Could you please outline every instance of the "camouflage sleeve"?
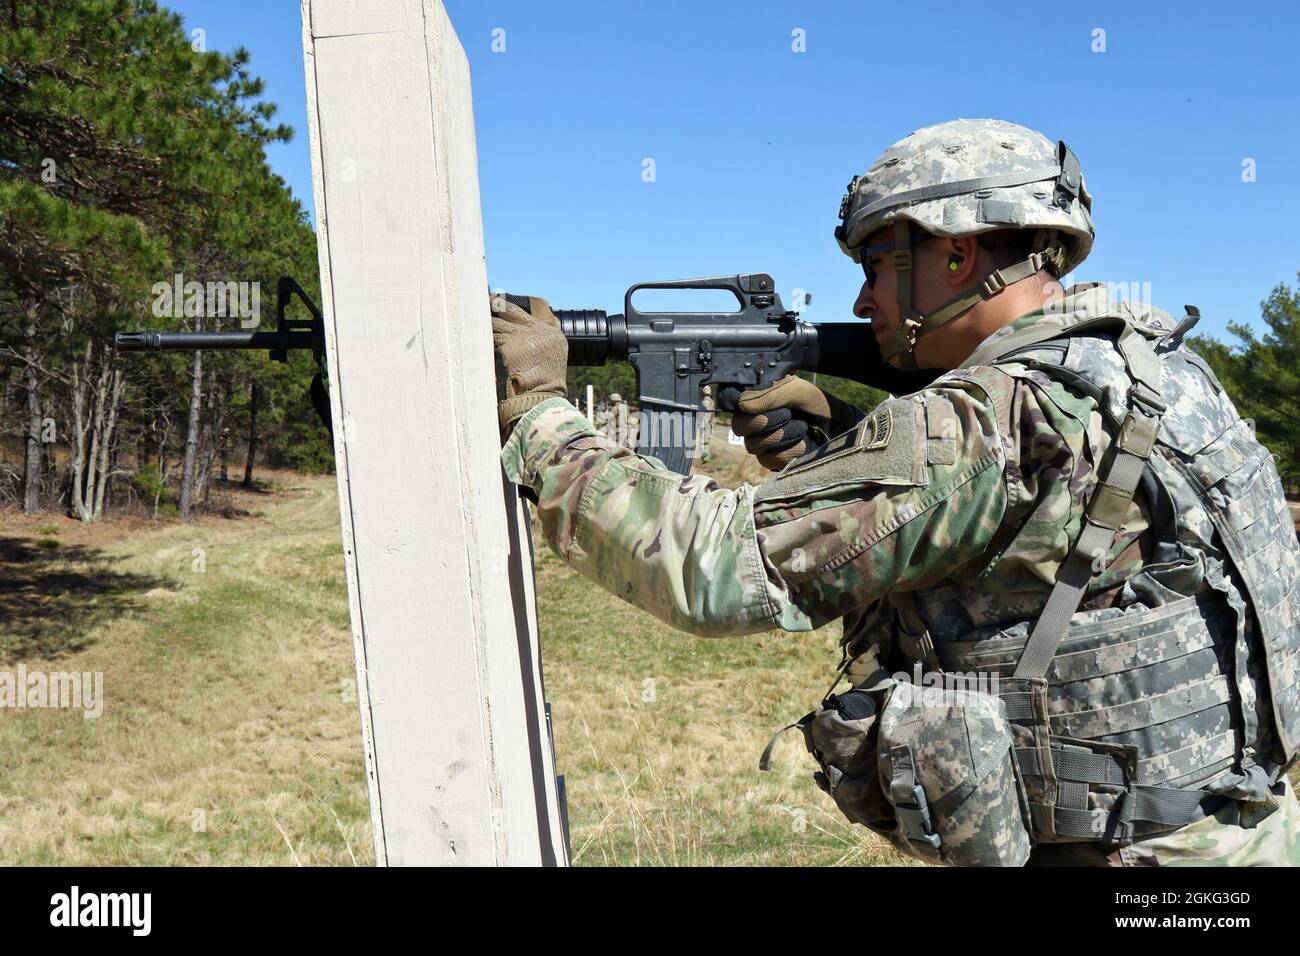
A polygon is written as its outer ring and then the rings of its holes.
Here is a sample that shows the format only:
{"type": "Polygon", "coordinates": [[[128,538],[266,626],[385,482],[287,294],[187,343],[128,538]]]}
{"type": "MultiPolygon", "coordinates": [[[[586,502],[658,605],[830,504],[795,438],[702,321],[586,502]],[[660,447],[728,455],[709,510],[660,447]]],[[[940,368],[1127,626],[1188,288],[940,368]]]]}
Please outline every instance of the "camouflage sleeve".
{"type": "Polygon", "coordinates": [[[608,590],[681,629],[704,635],[740,634],[778,627],[792,631],[810,630],[868,604],[890,590],[928,586],[986,549],[1005,508],[1001,447],[992,406],[986,397],[956,387],[945,393],[887,401],[859,425],[763,485],[727,490],[705,475],[681,476],[598,435],[566,401],[544,401],[518,424],[501,455],[509,478],[534,490],[544,537],[566,562],[608,590]]]}
{"type": "Polygon", "coordinates": [[[1000,375],[994,384],[952,381],[913,396],[885,401],[854,429],[792,465],[756,491],[755,518],[761,549],[786,595],[780,625],[806,620],[815,626],[858,609],[891,592],[928,588],[963,571],[975,574],[983,565],[1009,504],[1003,466],[1011,381],[1000,375]]]}
{"type": "Polygon", "coordinates": [[[739,634],[770,629],[777,621],[780,590],[769,582],[754,527],[752,486],[730,491],[704,475],[682,476],[599,435],[579,412],[562,399],[543,401],[517,424],[502,452],[502,459],[508,478],[535,491],[539,521],[547,542],[568,564],[609,591],[681,629],[703,635],[739,634]]]}

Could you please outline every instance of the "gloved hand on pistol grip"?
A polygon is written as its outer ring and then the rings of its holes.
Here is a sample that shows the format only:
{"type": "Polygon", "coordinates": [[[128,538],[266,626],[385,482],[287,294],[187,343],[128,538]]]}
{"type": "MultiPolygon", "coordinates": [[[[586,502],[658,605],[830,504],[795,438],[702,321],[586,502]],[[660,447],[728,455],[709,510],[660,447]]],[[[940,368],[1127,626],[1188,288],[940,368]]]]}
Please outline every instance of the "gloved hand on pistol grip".
{"type": "Polygon", "coordinates": [[[567,365],[567,341],[546,300],[539,297],[506,296],[493,294],[491,298],[492,324],[498,388],[498,418],[504,440],[517,421],[536,405],[550,397],[564,397],[567,365]]]}
{"type": "Polygon", "coordinates": [[[787,376],[772,385],[743,391],[735,387],[725,387],[719,390],[719,407],[733,412],[732,431],[745,439],[745,449],[770,471],[779,471],[796,458],[818,448],[832,437],[852,427],[865,417],[864,412],[797,376],[787,376]]]}

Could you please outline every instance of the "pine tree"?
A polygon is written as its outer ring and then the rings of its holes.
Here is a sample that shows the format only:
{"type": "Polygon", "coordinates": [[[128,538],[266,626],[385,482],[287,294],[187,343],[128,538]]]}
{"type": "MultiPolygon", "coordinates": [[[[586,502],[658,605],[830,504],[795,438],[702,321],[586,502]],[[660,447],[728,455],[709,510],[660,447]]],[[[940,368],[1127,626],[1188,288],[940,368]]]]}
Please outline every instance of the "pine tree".
{"type": "MultiPolygon", "coordinates": [[[[186,280],[258,282],[267,295],[262,312],[272,315],[275,279],[289,262],[306,288],[315,287],[315,241],[302,207],[266,163],[264,146],[291,137],[291,129],[274,123],[275,105],[262,101],[263,83],[251,74],[246,50],[225,54],[194,49],[179,17],[151,0],[0,0],[0,359],[7,383],[18,370],[23,392],[25,507],[38,508],[42,440],[53,417],[74,461],[68,486],[72,509],[86,519],[101,513],[111,475],[107,467],[124,441],[142,445],[135,458],[169,459],[168,443],[185,427],[189,448],[181,494],[186,512],[204,490],[219,436],[226,435],[233,403],[226,400],[267,375],[261,356],[196,357],[122,366],[108,345],[113,331],[126,327],[191,326],[197,319],[154,315],[152,287],[180,272],[186,280]],[[124,385],[133,379],[145,386],[138,393],[124,385]]],[[[296,364],[291,374],[304,394],[311,373],[296,364]]],[[[323,432],[308,439],[328,457],[323,432]]]]}
{"type": "Polygon", "coordinates": [[[1284,483],[1293,488],[1300,479],[1300,286],[1295,290],[1281,282],[1261,304],[1261,316],[1268,330],[1260,339],[1248,325],[1230,322],[1228,329],[1240,342],[1233,347],[1206,337],[1198,337],[1188,342],[1193,349],[1206,358],[1243,416],[1255,420],[1257,437],[1276,457],[1284,483]]]}

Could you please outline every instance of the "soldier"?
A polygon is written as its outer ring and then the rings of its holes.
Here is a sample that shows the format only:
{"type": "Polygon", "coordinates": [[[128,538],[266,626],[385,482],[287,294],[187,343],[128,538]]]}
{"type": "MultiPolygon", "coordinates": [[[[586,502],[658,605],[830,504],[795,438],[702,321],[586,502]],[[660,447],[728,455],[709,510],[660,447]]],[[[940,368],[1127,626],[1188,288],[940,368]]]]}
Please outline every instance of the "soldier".
{"type": "Polygon", "coordinates": [[[596,427],[599,432],[617,444],[630,449],[636,446],[633,417],[626,402],[618,392],[609,393],[606,407],[597,417],[596,427]]]}
{"type": "Polygon", "coordinates": [[[614,409],[617,402],[621,402],[621,395],[611,392],[597,410],[594,423],[596,430],[607,437],[613,437],[613,431],[615,418],[614,409]]]}
{"type": "Polygon", "coordinates": [[[801,379],[720,397],[751,452],[777,474],[760,486],[726,490],[705,475],[682,477],[600,438],[563,403],[565,341],[542,299],[531,313],[503,308],[494,323],[495,341],[512,381],[500,411],[506,472],[535,498],[546,539],[563,559],[606,589],[684,630],[703,635],[810,630],[843,617],[845,689],[798,723],[820,768],[816,780],[849,818],[883,833],[910,855],[945,863],[1140,865],[1216,862],[1234,865],[1300,863],[1300,809],[1285,776],[1300,737],[1300,559],[1275,465],[1202,359],[1181,344],[1197,313],[1176,321],[1150,305],[1111,301],[1104,286],[1060,286],[1093,245],[1092,200],[1073,152],[1031,130],[995,120],[959,120],[919,130],[888,149],[844,196],[835,238],[866,276],[853,312],[870,321],[884,362],[916,373],[915,392],[888,400],[866,415],[801,379]],[[996,684],[957,701],[922,702],[905,674],[923,679],[979,674],[996,684]],[[836,437],[817,448],[809,424],[836,437]]]}
{"type": "Polygon", "coordinates": [[[629,403],[625,402],[622,408],[626,410],[626,423],[623,429],[623,446],[633,450],[637,448],[639,439],[641,419],[641,411],[632,409],[629,403]]]}

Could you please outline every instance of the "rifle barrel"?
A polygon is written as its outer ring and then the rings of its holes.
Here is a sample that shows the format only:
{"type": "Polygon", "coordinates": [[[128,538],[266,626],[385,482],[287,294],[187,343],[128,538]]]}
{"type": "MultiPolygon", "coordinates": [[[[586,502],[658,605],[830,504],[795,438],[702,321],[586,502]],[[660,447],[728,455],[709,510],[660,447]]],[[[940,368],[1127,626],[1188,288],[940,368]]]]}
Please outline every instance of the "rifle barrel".
{"type": "Polygon", "coordinates": [[[294,329],[283,333],[276,331],[234,331],[189,333],[152,331],[115,333],[114,342],[120,352],[257,349],[264,350],[313,349],[314,340],[310,331],[294,329]]]}

